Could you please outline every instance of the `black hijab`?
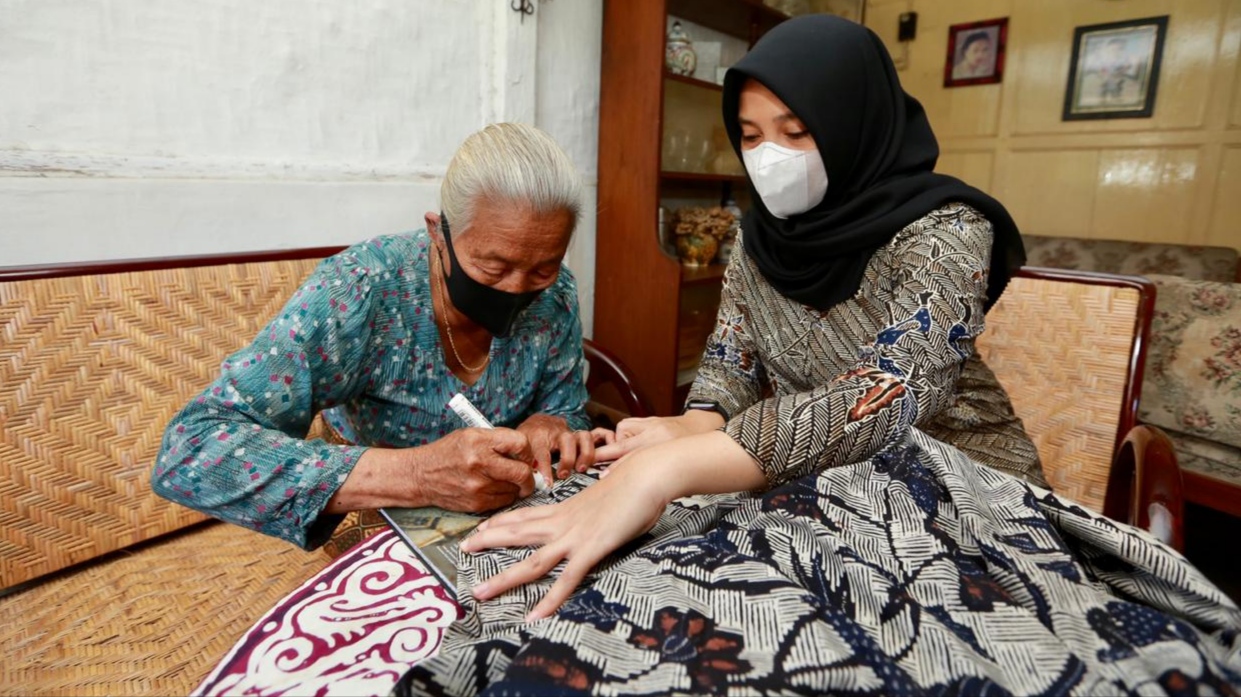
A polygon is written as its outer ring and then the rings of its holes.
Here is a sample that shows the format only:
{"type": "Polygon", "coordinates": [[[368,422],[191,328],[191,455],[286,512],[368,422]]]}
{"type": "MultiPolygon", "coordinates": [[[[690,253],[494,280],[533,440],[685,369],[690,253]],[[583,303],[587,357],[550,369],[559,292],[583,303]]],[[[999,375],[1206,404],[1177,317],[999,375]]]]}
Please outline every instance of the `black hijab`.
{"type": "Polygon", "coordinates": [[[990,221],[995,231],[985,308],[990,309],[1026,256],[1015,222],[999,201],[953,177],[932,172],[940,151],[921,104],[903,91],[891,59],[877,35],[861,25],[831,15],[810,15],[787,20],[767,33],[726,75],[723,91],[723,117],[729,137],[740,158],[739,94],[748,77],[757,80],[779,97],[805,125],[817,144],[830,180],[824,200],[809,211],[783,220],[772,216],[751,184],[752,205],[743,218],[744,247],[770,284],[787,297],[823,311],[855,295],[870,257],[906,226],[947,203],[960,202],[974,207],[990,221]]]}

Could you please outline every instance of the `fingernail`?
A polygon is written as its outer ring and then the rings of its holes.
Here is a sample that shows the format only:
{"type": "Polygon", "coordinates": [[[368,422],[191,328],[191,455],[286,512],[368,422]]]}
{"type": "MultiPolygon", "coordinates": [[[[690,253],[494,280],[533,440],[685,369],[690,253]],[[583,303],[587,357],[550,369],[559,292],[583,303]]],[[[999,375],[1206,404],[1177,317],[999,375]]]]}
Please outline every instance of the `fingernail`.
{"type": "Polygon", "coordinates": [[[480,600],[485,599],[490,589],[489,583],[484,582],[473,589],[472,593],[475,598],[480,600]]]}
{"type": "Polygon", "coordinates": [[[532,623],[537,621],[543,617],[536,611],[532,610],[525,618],[525,622],[532,623]]]}
{"type": "Polygon", "coordinates": [[[476,530],[479,531],[485,530],[490,520],[484,520],[476,526],[476,530]]]}
{"type": "Polygon", "coordinates": [[[470,552],[469,544],[468,540],[459,543],[459,550],[466,553],[470,552]]]}

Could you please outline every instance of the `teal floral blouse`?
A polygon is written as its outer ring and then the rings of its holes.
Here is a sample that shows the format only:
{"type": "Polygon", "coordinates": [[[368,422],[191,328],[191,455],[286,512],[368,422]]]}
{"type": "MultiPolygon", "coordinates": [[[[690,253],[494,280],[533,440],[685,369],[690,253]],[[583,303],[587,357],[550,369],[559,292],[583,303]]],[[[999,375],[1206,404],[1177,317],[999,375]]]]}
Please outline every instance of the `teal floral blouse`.
{"type": "Polygon", "coordinates": [[[249,345],[225,360],[219,378],[181,410],[167,428],[152,477],[152,488],[163,497],[221,519],[310,548],[323,544],[343,517],[323,512],[366,448],[303,440],[316,414],[322,411],[329,424],[351,442],[393,448],[425,445],[464,425],[447,404],[460,391],[497,426],[515,427],[535,412],[565,417],[572,429],[588,429],[580,321],[575,280],[564,266],[556,282],[521,315],[508,338],[493,338],[490,363],[474,386],[467,386],[451,373],[444,360],[428,285],[430,239],[425,229],[412,233],[374,238],[323,261],[277,316],[249,345]]]}

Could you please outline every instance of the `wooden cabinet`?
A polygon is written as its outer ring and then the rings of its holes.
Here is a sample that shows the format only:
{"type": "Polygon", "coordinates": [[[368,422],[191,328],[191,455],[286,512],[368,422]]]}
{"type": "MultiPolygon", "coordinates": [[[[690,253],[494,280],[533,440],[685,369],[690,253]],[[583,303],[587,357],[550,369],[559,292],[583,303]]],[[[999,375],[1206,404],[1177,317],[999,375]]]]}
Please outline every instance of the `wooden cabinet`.
{"type": "Polygon", "coordinates": [[[718,205],[732,192],[743,209],[748,203],[743,170],[723,135],[720,88],[713,75],[679,76],[664,71],[665,42],[669,16],[685,20],[689,32],[707,33],[742,51],[787,16],[754,0],[609,0],[605,2],[600,106],[599,185],[594,322],[594,338],[619,356],[631,368],[659,415],[679,413],[718,310],[723,266],[685,267],[660,244],[658,224],[660,205],[671,211],[682,205],[718,205]]]}

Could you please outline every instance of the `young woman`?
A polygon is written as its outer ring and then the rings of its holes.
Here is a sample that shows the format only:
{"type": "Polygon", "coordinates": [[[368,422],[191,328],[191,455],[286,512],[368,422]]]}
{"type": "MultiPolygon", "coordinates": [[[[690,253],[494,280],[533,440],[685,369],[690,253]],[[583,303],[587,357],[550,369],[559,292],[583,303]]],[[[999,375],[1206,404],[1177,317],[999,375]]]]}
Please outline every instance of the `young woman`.
{"type": "Polygon", "coordinates": [[[515,694],[559,690],[615,694],[714,693],[1106,693],[1181,689],[1190,684],[1221,691],[1241,681],[1241,612],[1182,558],[1144,533],[1094,514],[1045,491],[1035,451],[1000,386],[973,349],[985,315],[1025,256],[1016,227],[1000,203],[958,180],[933,173],[938,148],[922,107],[903,91],[885,47],[868,29],[830,16],[791,19],[770,32],[728,74],[724,88],[724,120],[755,194],[727,274],[718,323],[683,416],[624,422],[599,458],[621,457],[600,482],[559,504],[524,508],[496,516],[466,542],[461,580],[472,589],[465,620],[449,636],[440,655],[405,676],[398,691],[515,694]],[[651,534],[596,570],[605,557],[650,530],[651,534]]]}

